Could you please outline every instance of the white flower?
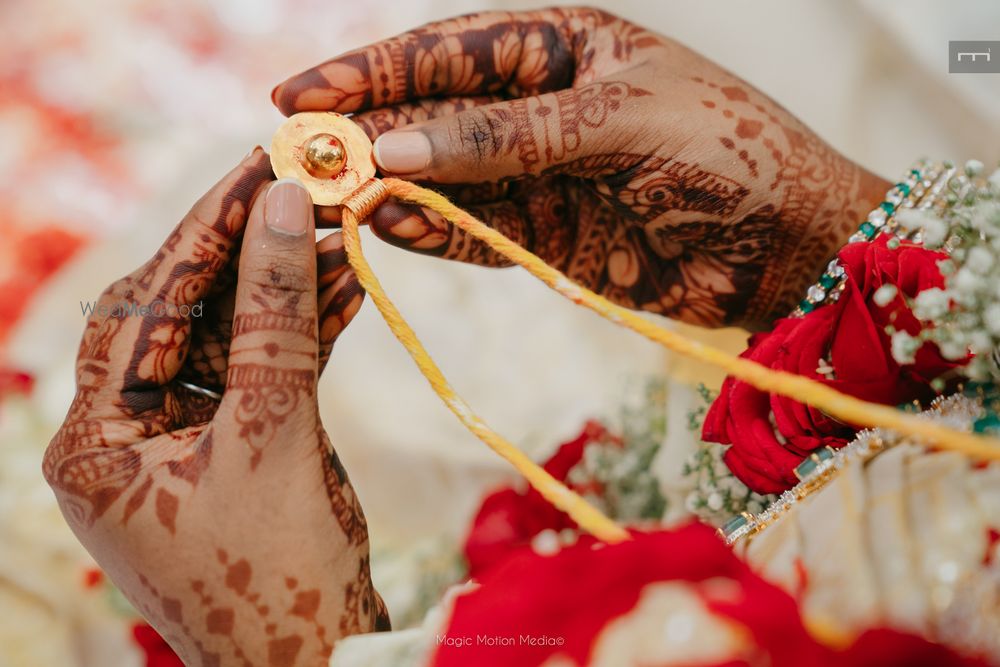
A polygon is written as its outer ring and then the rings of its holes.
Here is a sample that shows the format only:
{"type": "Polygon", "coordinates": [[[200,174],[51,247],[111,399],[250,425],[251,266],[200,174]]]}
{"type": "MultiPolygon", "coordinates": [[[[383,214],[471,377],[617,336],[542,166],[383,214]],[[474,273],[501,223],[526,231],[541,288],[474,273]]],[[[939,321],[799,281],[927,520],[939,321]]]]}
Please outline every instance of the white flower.
{"type": "Polygon", "coordinates": [[[688,494],[685,499],[685,507],[689,513],[697,513],[700,505],[700,498],[696,490],[688,494]]]}
{"type": "Polygon", "coordinates": [[[948,312],[949,304],[949,299],[947,293],[943,289],[934,287],[926,289],[920,292],[915,298],[913,311],[915,316],[919,319],[926,321],[938,318],[948,312]]]}
{"type": "Polygon", "coordinates": [[[960,294],[969,295],[973,295],[987,285],[982,277],[978,275],[964,266],[954,275],[953,282],[954,287],[960,294]]]}
{"type": "Polygon", "coordinates": [[[710,509],[714,511],[720,510],[723,506],[723,499],[720,493],[716,492],[712,492],[709,496],[707,500],[707,504],[710,509]]]}
{"type": "Polygon", "coordinates": [[[727,471],[727,476],[721,479],[718,483],[718,487],[720,491],[728,493],[729,495],[738,494],[745,494],[746,488],[741,482],[727,471]]]}
{"type": "Polygon", "coordinates": [[[531,548],[537,554],[543,556],[550,556],[558,553],[561,547],[559,536],[553,529],[546,529],[533,537],[531,541],[531,548]]]}
{"type": "Polygon", "coordinates": [[[915,362],[915,354],[920,346],[920,341],[909,334],[905,331],[897,331],[892,335],[891,342],[892,357],[900,364],[910,364],[915,362]]]}
{"type": "Polygon", "coordinates": [[[983,320],[986,327],[989,331],[995,335],[1000,336],[1000,303],[993,302],[983,311],[983,320]]]}
{"type": "Polygon", "coordinates": [[[898,294],[898,290],[895,285],[889,284],[885,284],[878,288],[873,295],[873,300],[878,306],[883,307],[887,306],[896,296],[898,294]]]}
{"type": "Polygon", "coordinates": [[[969,249],[965,265],[977,274],[984,275],[988,274],[994,266],[996,262],[996,256],[983,246],[975,246],[969,249]]]}
{"type": "MultiPolygon", "coordinates": [[[[994,201],[988,201],[979,203],[978,210],[979,215],[972,220],[979,223],[977,226],[981,231],[991,235],[996,235],[1000,226],[1000,202],[994,201]]],[[[997,193],[1000,194],[1000,189],[997,193]]]]}
{"type": "Polygon", "coordinates": [[[902,229],[912,232],[925,229],[929,221],[939,221],[934,214],[924,209],[902,208],[897,211],[895,215],[895,219],[897,223],[902,229]]]}
{"type": "Polygon", "coordinates": [[[950,360],[959,360],[966,356],[968,352],[968,347],[963,341],[950,339],[941,341],[938,344],[941,353],[944,358],[950,360]]]}
{"type": "Polygon", "coordinates": [[[994,347],[993,339],[984,331],[979,330],[977,331],[972,331],[969,336],[969,349],[975,354],[987,354],[991,352],[994,347]]]}
{"type": "Polygon", "coordinates": [[[994,188],[1000,190],[1000,169],[996,169],[987,179],[989,184],[994,188]]]}
{"type": "Polygon", "coordinates": [[[925,247],[932,248],[938,248],[943,244],[948,235],[949,228],[946,223],[935,217],[928,217],[923,228],[923,243],[925,247]]]}

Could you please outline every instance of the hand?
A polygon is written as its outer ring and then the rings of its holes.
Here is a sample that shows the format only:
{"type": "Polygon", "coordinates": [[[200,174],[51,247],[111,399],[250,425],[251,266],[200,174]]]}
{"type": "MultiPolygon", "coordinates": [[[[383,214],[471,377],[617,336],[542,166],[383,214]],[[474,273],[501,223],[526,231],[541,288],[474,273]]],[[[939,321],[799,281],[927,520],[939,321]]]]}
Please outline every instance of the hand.
{"type": "MultiPolygon", "coordinates": [[[[376,157],[382,172],[439,185],[477,216],[580,282],[621,304],[708,326],[737,323],[755,328],[789,311],[889,185],[838,154],[786,111],[751,86],[675,42],[599,10],[572,8],[520,13],[484,13],[438,22],[331,60],[279,84],[272,97],[283,113],[325,109],[350,114],[376,140],[376,157]]],[[[373,215],[373,231],[391,243],[434,255],[492,266],[505,264],[482,245],[455,231],[433,212],[387,202],[373,215]]]]}
{"type": "Polygon", "coordinates": [[[44,472],[72,529],[120,589],[188,664],[324,664],[337,637],[386,626],[385,611],[369,577],[367,528],[358,500],[319,420],[316,394],[317,376],[337,336],[359,309],[363,294],[345,259],[339,233],[316,243],[309,195],[297,183],[272,183],[268,157],[258,148],[196,204],[150,261],[104,291],[87,322],[77,364],[77,394],[64,423],[45,453],[44,472]],[[219,402],[182,386],[181,381],[223,393],[219,402]]]}

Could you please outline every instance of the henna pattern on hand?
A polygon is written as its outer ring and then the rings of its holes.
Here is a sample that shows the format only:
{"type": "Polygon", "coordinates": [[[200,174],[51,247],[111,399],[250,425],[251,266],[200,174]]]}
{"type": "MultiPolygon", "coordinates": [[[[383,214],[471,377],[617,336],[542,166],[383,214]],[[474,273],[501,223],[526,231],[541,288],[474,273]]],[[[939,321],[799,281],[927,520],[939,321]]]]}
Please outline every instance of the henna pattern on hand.
{"type": "Polygon", "coordinates": [[[265,447],[276,440],[278,433],[289,417],[298,414],[297,409],[302,398],[312,398],[315,392],[316,374],[311,370],[282,369],[256,364],[239,364],[230,368],[227,391],[237,391],[238,401],[233,418],[238,429],[238,436],[251,450],[250,466],[253,471],[259,464],[265,447]]]}
{"type": "Polygon", "coordinates": [[[707,89],[714,99],[702,101],[705,107],[719,113],[732,128],[733,135],[719,138],[723,145],[733,151],[745,162],[754,178],[760,175],[758,168],[768,168],[773,175],[767,187],[775,199],[775,218],[778,224],[773,240],[773,249],[747,318],[758,320],[789,311],[825,261],[831,257],[864,216],[864,207],[873,205],[885,185],[881,180],[847,161],[779,106],[740,81],[734,80],[724,85],[695,76],[691,80],[707,89]],[[758,161],[746,158],[751,150],[765,156],[758,161]]]}
{"type": "MultiPolygon", "coordinates": [[[[465,206],[596,289],[621,303],[708,326],[739,323],[755,327],[784,312],[877,196],[882,182],[836,153],[776,103],[673,41],[603,12],[582,7],[519,13],[486,12],[429,25],[328,62],[279,86],[274,97],[284,112],[323,108],[354,113],[370,137],[416,122],[449,118],[450,146],[437,146],[443,164],[461,155],[462,169],[442,180],[465,206]],[[493,178],[507,190],[477,200],[469,187],[493,178]],[[560,211],[538,215],[540,201],[560,211]]],[[[449,231],[429,212],[403,214],[398,210],[376,216],[375,230],[393,243],[450,258],[496,266],[506,264],[479,244],[449,231]]]]}
{"type": "Polygon", "coordinates": [[[203,302],[205,317],[191,320],[168,313],[101,317],[97,309],[87,320],[77,362],[77,393],[64,422],[44,455],[43,470],[71,527],[133,604],[150,621],[188,665],[292,665],[325,663],[342,628],[367,632],[387,625],[387,614],[369,578],[367,529],[360,503],[317,417],[316,388],[318,373],[334,341],[356,311],[363,293],[342,255],[334,252],[320,263],[319,290],[326,305],[322,318],[302,307],[294,290],[284,288],[287,276],[237,276],[237,249],[244,219],[258,190],[272,177],[265,154],[257,150],[228,181],[203,199],[148,263],[108,288],[100,297],[101,305],[203,302]],[[315,349],[293,357],[301,366],[277,365],[278,346],[268,337],[273,332],[315,340],[318,327],[322,332],[315,349]],[[234,293],[239,277],[249,286],[255,309],[234,319],[234,293]],[[296,493],[295,511],[279,518],[284,537],[273,538],[274,508],[296,493]],[[184,387],[182,381],[224,392],[223,404],[184,387]],[[308,538],[308,545],[290,547],[289,533],[308,538]],[[260,465],[263,451],[279,447],[281,454],[260,465]],[[238,355],[230,348],[234,335],[240,342],[238,355]]]}
{"type": "Polygon", "coordinates": [[[346,471],[324,430],[320,430],[318,435],[320,454],[322,458],[325,484],[333,513],[350,545],[359,546],[366,544],[368,539],[367,523],[359,500],[349,481],[346,471]]]}

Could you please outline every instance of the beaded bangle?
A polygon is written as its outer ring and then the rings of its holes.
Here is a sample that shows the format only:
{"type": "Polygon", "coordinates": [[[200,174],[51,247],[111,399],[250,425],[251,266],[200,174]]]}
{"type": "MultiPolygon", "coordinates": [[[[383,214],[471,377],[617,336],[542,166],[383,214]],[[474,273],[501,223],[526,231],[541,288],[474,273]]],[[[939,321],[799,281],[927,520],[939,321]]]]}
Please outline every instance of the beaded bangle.
{"type": "MultiPolygon", "coordinates": [[[[870,241],[887,232],[899,236],[895,215],[901,209],[910,208],[929,209],[944,203],[941,193],[955,172],[955,166],[949,163],[931,164],[920,160],[906,175],[887,192],[884,201],[871,211],[855,233],[848,239],[848,243],[870,241]]],[[[846,276],[837,259],[833,259],[817,282],[808,288],[806,296],[791,313],[790,317],[801,317],[823,304],[836,302],[846,285],[846,276]]]]}

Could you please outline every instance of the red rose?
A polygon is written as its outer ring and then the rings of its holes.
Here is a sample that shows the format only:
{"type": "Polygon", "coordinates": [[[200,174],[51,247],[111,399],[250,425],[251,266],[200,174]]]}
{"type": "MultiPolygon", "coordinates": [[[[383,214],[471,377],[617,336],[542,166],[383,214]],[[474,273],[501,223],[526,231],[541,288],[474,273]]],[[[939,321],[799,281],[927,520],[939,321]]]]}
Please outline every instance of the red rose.
{"type": "MultiPolygon", "coordinates": [[[[557,509],[532,488],[521,491],[509,487],[498,490],[485,498],[474,520],[464,546],[464,552],[469,565],[470,576],[474,578],[490,565],[508,554],[511,550],[528,546],[532,538],[548,528],[557,531],[569,528],[575,529],[576,525],[567,514],[557,509]]],[[[597,421],[588,421],[579,435],[574,439],[561,445],[552,457],[543,464],[543,468],[556,479],[565,482],[570,470],[581,461],[586,446],[592,443],[609,441],[620,443],[597,421]]],[[[579,492],[595,489],[573,488],[579,492]]]]}
{"type": "MultiPolygon", "coordinates": [[[[901,295],[912,297],[924,289],[943,286],[944,280],[936,264],[946,256],[906,242],[894,250],[887,247],[887,235],[872,242],[849,244],[838,255],[847,276],[846,287],[837,302],[820,307],[803,317],[777,320],[772,332],[754,335],[742,356],[774,368],[810,377],[852,396],[878,403],[893,405],[933,397],[930,381],[959,364],[943,359],[935,345],[923,345],[913,364],[900,365],[893,359],[886,324],[914,334],[921,328],[901,295]],[[896,285],[898,295],[884,307],[876,305],[871,297],[882,285],[896,285]],[[820,361],[834,370],[832,379],[819,374],[820,361]]],[[[791,398],[763,393],[741,381],[728,377],[705,419],[702,437],[706,441],[732,445],[725,454],[725,462],[739,479],[759,493],[778,493],[797,483],[793,470],[809,453],[823,446],[842,447],[852,438],[855,429],[791,398]]]]}

